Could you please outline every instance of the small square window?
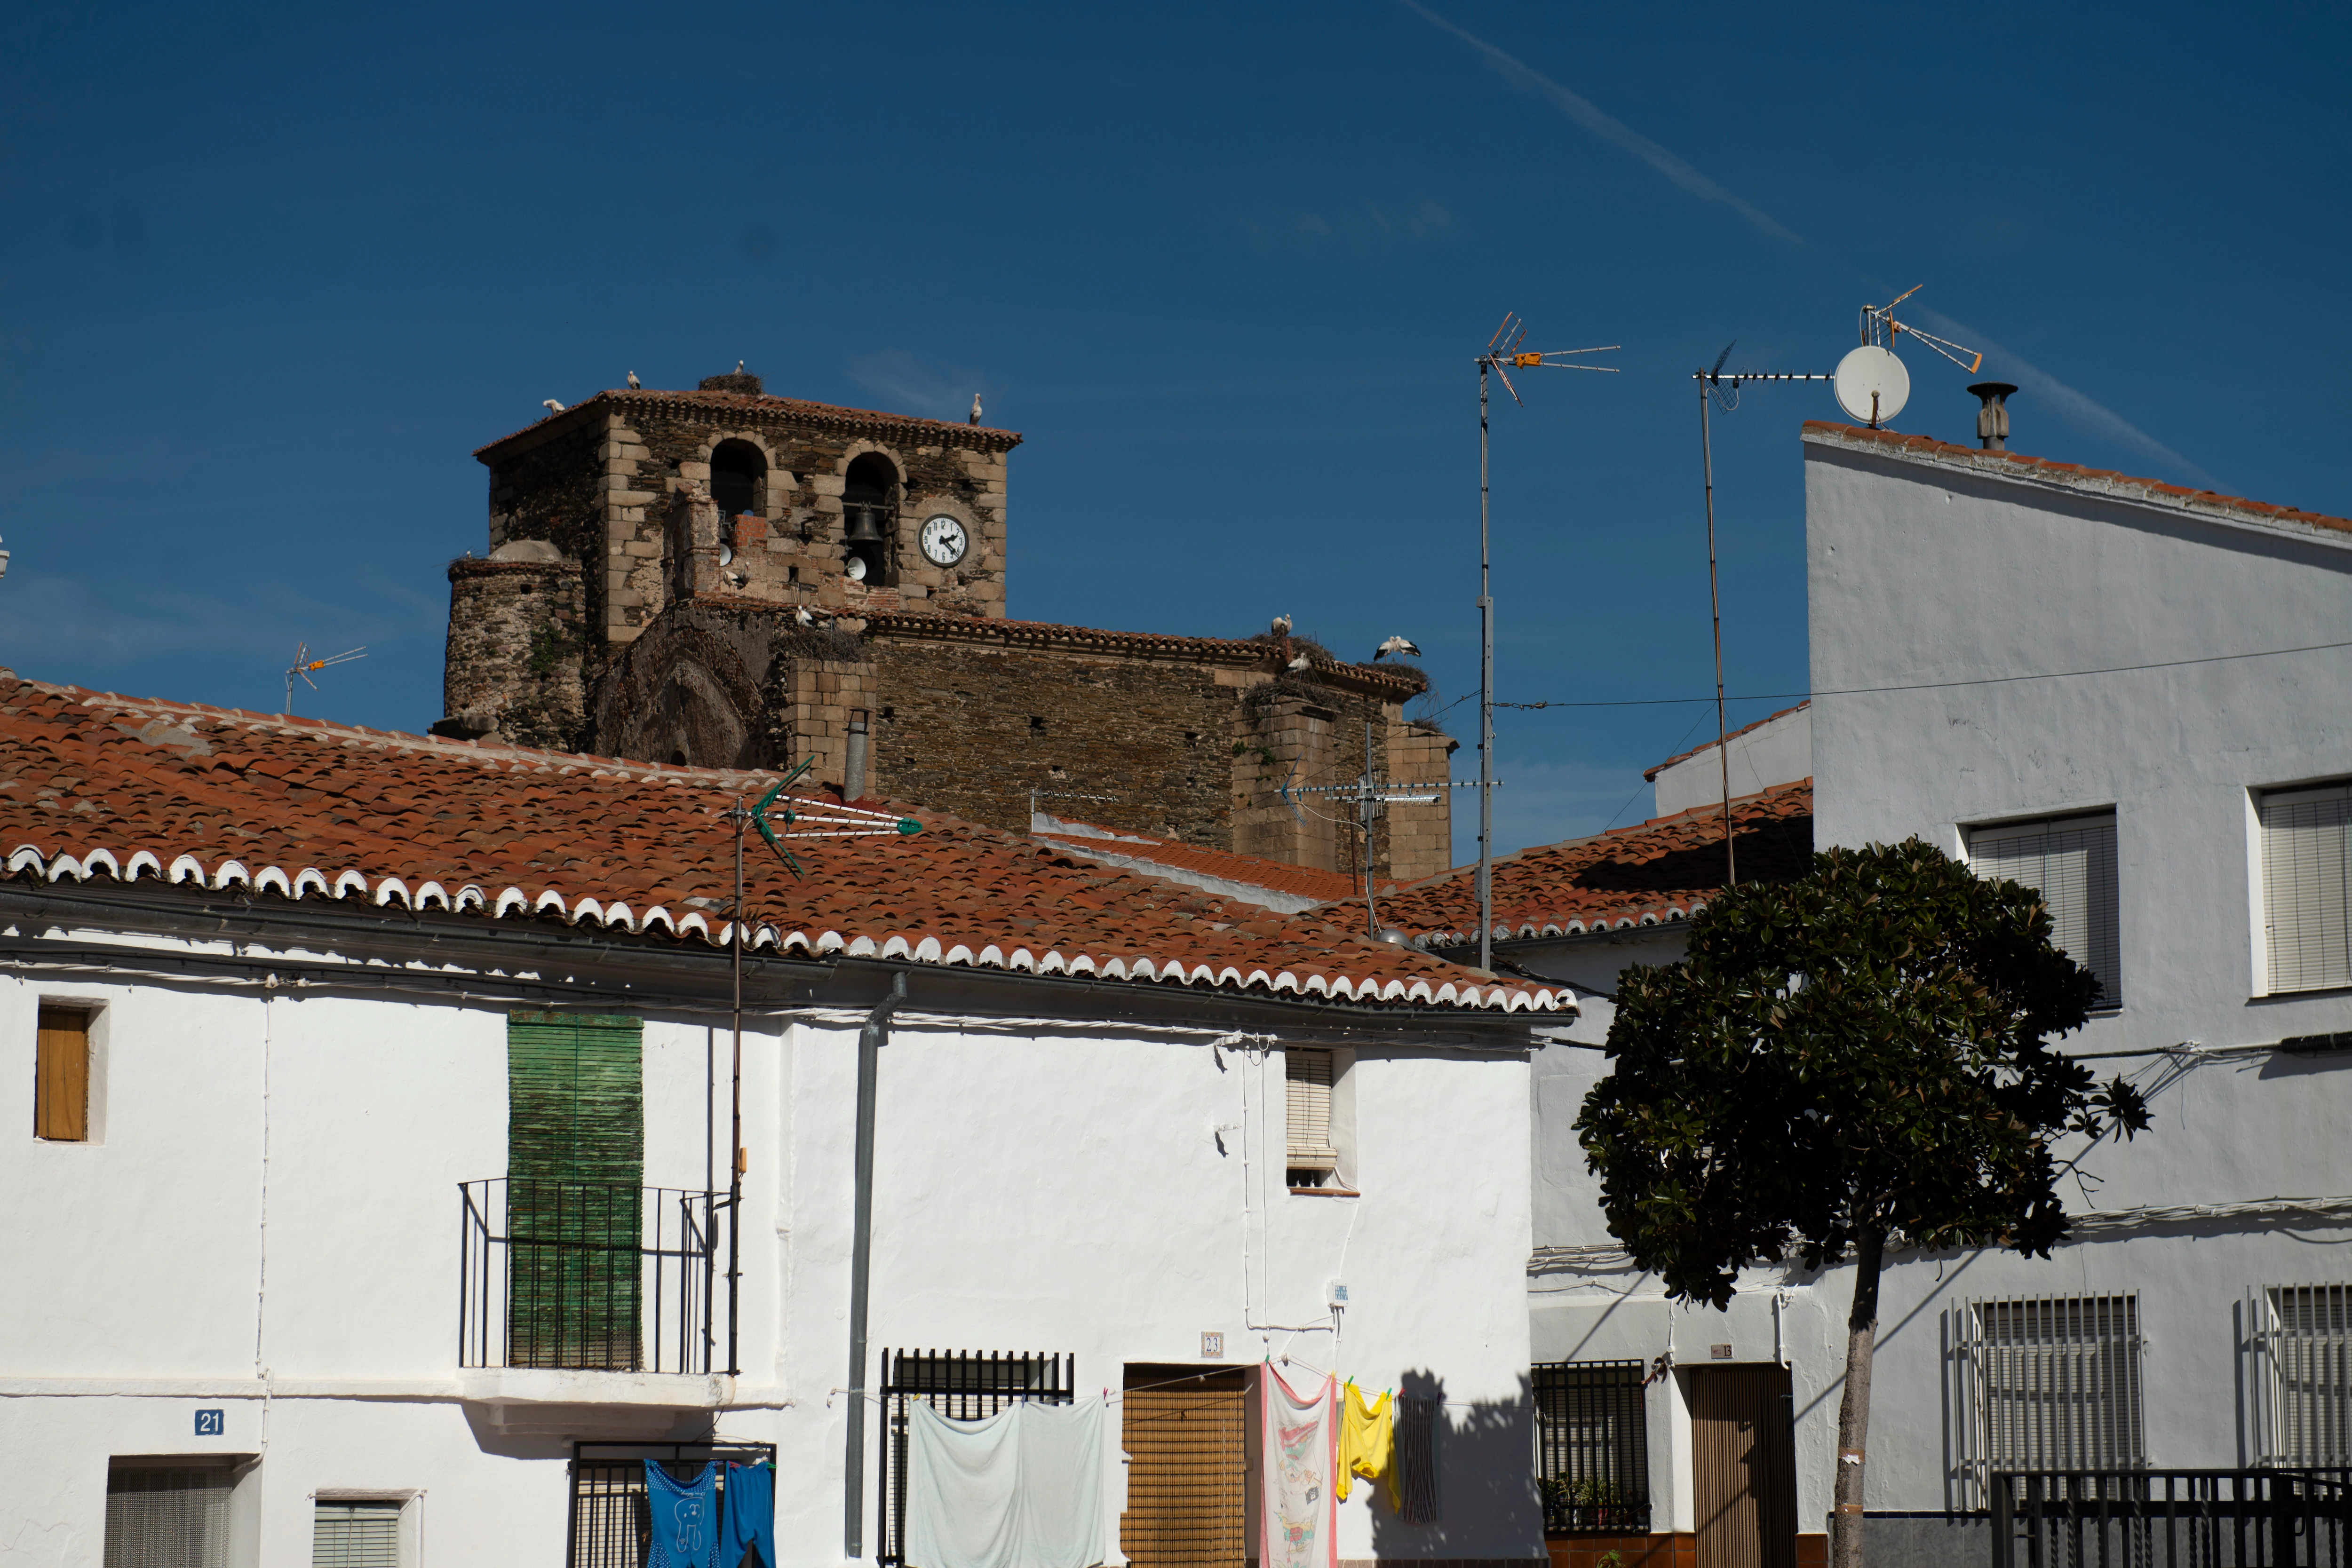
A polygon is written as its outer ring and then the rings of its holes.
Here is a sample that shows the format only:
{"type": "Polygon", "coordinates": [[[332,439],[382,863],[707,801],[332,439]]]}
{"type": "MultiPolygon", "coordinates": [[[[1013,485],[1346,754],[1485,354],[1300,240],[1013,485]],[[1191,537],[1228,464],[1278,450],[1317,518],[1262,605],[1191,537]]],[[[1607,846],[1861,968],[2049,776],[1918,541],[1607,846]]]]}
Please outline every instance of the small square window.
{"type": "Polygon", "coordinates": [[[368,1500],[344,1501],[321,1499],[315,1503],[312,1568],[399,1568],[399,1530],[402,1504],[397,1501],[368,1500]]]}
{"type": "Polygon", "coordinates": [[[2340,785],[2267,793],[2258,801],[2265,953],[2270,994],[2352,987],[2352,786],[2340,785]]]}

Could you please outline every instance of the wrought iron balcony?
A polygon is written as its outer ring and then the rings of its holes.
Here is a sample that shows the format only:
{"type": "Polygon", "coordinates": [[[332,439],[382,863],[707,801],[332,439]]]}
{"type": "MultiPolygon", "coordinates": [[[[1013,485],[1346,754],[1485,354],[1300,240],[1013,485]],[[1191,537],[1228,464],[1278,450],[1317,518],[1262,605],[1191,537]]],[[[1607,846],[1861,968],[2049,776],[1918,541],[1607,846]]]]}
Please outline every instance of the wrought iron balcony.
{"type": "Polygon", "coordinates": [[[728,1195],[687,1189],[648,1188],[511,1176],[461,1183],[460,1366],[466,1368],[543,1368],[700,1375],[732,1370],[726,1289],[734,1266],[731,1243],[719,1235],[728,1195]]]}

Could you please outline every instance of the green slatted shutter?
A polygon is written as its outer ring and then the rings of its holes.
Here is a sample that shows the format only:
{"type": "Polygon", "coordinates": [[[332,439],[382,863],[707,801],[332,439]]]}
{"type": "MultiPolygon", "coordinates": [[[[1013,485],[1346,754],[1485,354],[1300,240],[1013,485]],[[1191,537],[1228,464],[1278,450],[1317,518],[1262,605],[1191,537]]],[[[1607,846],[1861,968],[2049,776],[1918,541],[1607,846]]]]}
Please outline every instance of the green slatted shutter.
{"type": "Polygon", "coordinates": [[[630,1369],[639,1365],[639,1250],[644,1137],[641,1020],[632,1017],[518,1012],[509,1021],[509,1365],[630,1369]]]}

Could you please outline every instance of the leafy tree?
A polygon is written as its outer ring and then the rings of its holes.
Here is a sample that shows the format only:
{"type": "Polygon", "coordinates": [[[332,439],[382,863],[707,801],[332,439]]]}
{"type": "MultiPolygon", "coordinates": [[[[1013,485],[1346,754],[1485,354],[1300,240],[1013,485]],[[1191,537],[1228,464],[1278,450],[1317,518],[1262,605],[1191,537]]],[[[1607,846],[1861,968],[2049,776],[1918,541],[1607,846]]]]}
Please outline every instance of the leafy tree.
{"type": "Polygon", "coordinates": [[[1860,1568],[1864,1448],[1880,1273],[1886,1246],[2003,1248],[2042,1257],[2066,1232],[2051,1144],[2063,1134],[2133,1134],[2148,1124],[2143,1098],[2119,1078],[2099,1089],[2088,1070],[2047,1043],[2081,1025],[2098,997],[2098,981],[2051,944],[2052,922],[2038,893],[2010,882],[1989,882],[1916,838],[1898,845],[1820,852],[1803,880],[1727,889],[1693,924],[1684,961],[1624,972],[1607,1048],[1615,1070],[1591,1091],[1576,1124],[1613,1235],[1680,1300],[1726,1305],[1742,1267],[1796,1255],[1814,1270],[1852,1255],[1855,1267],[1834,1491],[1832,1568],[1860,1568]]]}

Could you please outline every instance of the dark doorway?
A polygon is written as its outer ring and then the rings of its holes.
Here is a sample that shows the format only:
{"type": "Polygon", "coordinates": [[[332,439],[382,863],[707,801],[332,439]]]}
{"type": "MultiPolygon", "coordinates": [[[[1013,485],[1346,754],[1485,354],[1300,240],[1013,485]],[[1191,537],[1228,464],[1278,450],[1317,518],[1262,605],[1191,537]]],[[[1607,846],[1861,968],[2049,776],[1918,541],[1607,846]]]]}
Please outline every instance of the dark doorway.
{"type": "Polygon", "coordinates": [[[1788,1369],[1777,1365],[1749,1364],[1689,1371],[1696,1524],[1696,1568],[1794,1568],[1796,1551],[1796,1496],[1788,1369]]]}
{"type": "Polygon", "coordinates": [[[1124,1370],[1121,1417],[1122,1446],[1129,1457],[1127,1511],[1120,1516],[1120,1547],[1138,1568],[1241,1568],[1245,1556],[1244,1531],[1247,1461],[1248,1375],[1244,1369],[1129,1363],[1124,1370]]]}

